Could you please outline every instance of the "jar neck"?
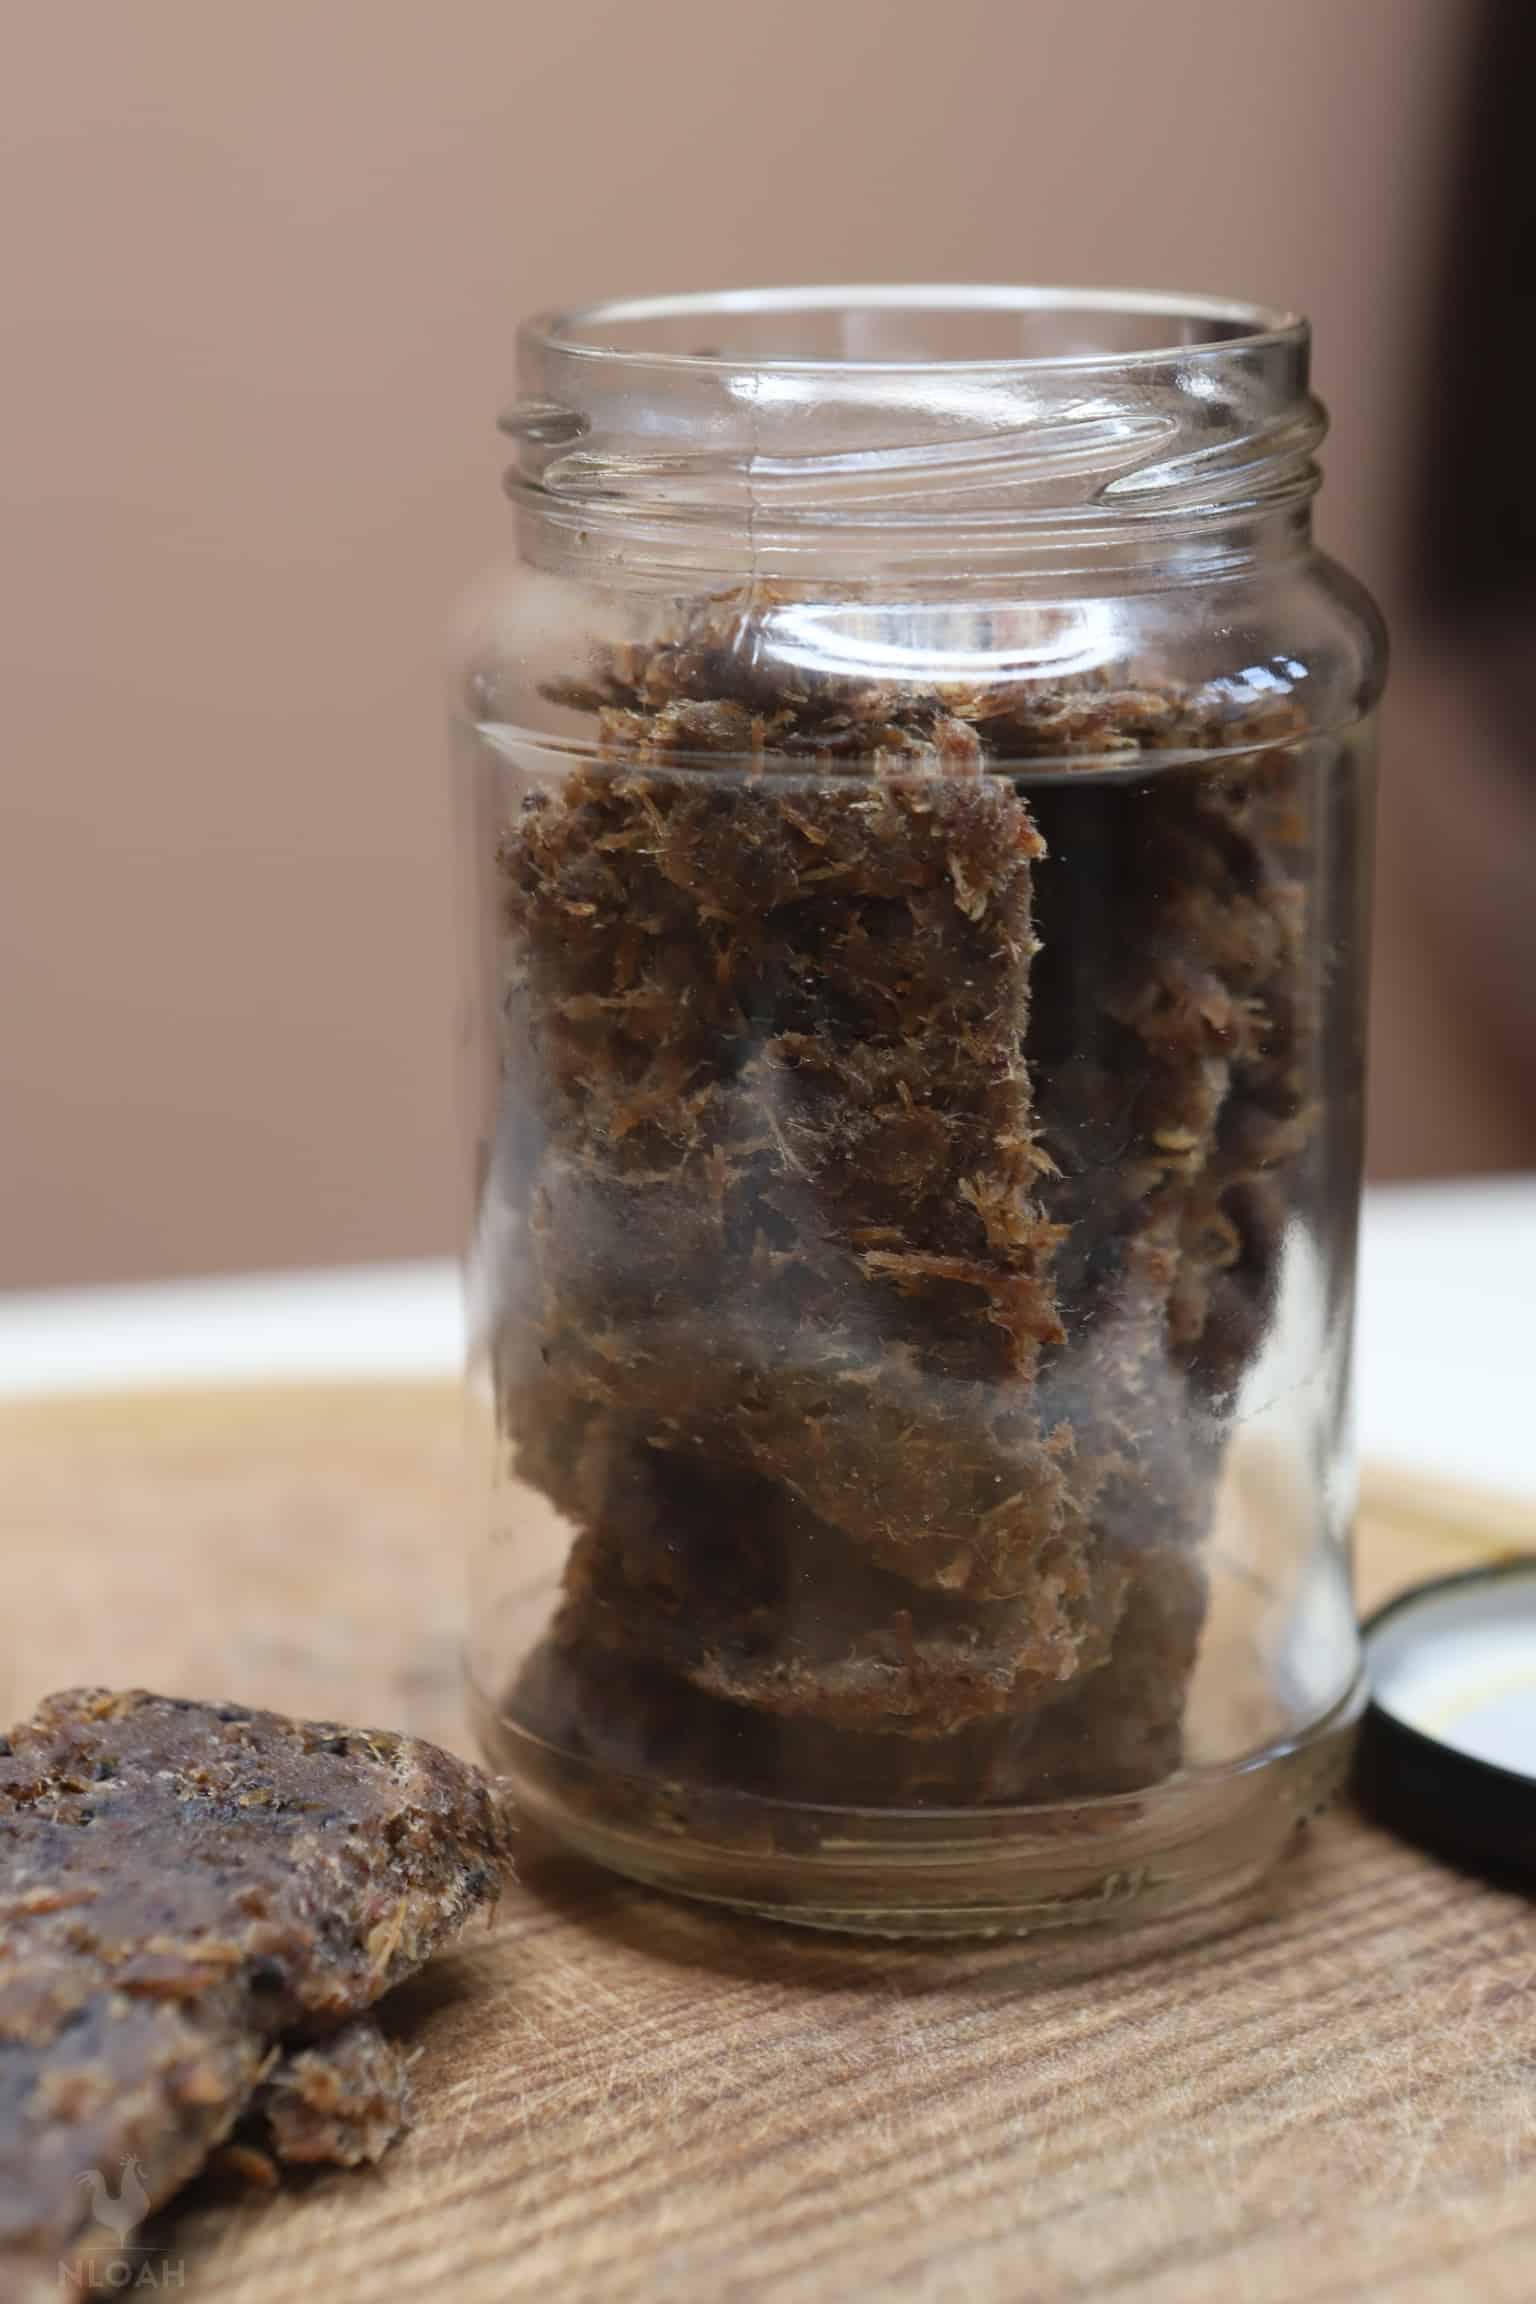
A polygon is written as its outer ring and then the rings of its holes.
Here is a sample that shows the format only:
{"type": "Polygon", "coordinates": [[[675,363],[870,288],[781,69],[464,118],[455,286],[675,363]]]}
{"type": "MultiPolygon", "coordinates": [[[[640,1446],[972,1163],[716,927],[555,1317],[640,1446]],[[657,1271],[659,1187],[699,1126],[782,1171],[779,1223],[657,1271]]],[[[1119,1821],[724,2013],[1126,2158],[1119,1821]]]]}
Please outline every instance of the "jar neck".
{"type": "Polygon", "coordinates": [[[519,398],[500,421],[518,449],[506,481],[533,557],[617,560],[637,574],[692,582],[743,576],[854,586],[1059,576],[1176,583],[1306,549],[1324,415],[1308,388],[1309,338],[1305,322],[1249,307],[1065,290],[785,291],[610,307],[531,323],[519,337],[519,398]]]}

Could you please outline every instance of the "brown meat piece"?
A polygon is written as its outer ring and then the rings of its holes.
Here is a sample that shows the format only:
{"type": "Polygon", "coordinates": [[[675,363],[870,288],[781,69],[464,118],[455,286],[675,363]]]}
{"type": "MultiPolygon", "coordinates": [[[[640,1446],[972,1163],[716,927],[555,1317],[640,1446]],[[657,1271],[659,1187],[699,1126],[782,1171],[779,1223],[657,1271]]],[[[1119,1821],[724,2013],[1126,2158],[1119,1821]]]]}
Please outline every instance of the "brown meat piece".
{"type": "Polygon", "coordinates": [[[979,1677],[968,1627],[946,1687],[942,1635],[908,1623],[914,1594],[892,1586],[871,1626],[874,1654],[822,1659],[815,1677],[781,1656],[749,1676],[775,1707],[848,1710],[928,1734],[991,1704],[1019,1675],[1054,1683],[1106,1648],[1115,1580],[1087,1572],[1083,1510],[1065,1473],[1071,1433],[1042,1430],[1018,1384],[1059,1330],[1049,1278],[1053,1231],[1032,1209],[1033,1127],[1017,1049],[1027,1020],[1028,874],[1038,843],[1026,806],[1001,784],[913,777],[903,769],[863,806],[823,786],[724,793],[697,778],[595,770],[530,810],[505,861],[517,934],[515,1016],[532,1039],[544,1149],[533,1170],[507,1180],[525,1215],[526,1265],[501,1276],[534,1316],[507,1322],[498,1379],[529,1473],[593,1535],[593,1588],[650,1582],[684,1638],[698,1631],[703,1684],[743,1689],[743,1641],[762,1628],[761,1587],[795,1576],[794,1552],[820,1526],[878,1607],[877,1570],[946,1597],[961,1588],[1016,1605],[979,1677]],[[763,1505],[776,1523],[726,1577],[710,1565],[687,1596],[689,1523],[743,1525],[763,1505]],[[889,1659],[905,1645],[916,1656],[918,1689],[889,1659]],[[703,1624],[711,1605],[753,1623],[703,1624]]]}
{"type": "Polygon", "coordinates": [[[267,2147],[281,2161],[294,2164],[327,2163],[350,2167],[378,2161],[410,2124],[409,2060],[380,2030],[371,2017],[359,2017],[316,2042],[287,2052],[257,2089],[249,2114],[267,2147]]]}
{"type": "Polygon", "coordinates": [[[634,1778],[652,1776],[659,1804],[701,1835],[749,1839],[763,1830],[758,1801],[981,1808],[1134,1790],[1173,1773],[1181,1760],[1183,1704],[1206,1607],[1204,1572],[1187,1550],[1152,1546],[1128,1573],[1128,1591],[1111,1656],[1049,1708],[999,1715],[933,1739],[874,1734],[814,1716],[778,1713],[757,1700],[724,1701],[642,1656],[588,1645],[586,1617],[576,1612],[529,1659],[511,1694],[511,1716],[536,1720],[545,1742],[594,1765],[596,1779],[570,1779],[565,1793],[617,1823],[626,1823],[634,1778]]]}
{"type": "Polygon", "coordinates": [[[1111,1639],[1101,1619],[1119,1614],[1120,1586],[1109,1592],[1107,1572],[1089,1592],[1079,1560],[1066,1553],[1053,1579],[1043,1561],[1031,1587],[1031,1608],[979,1612],[963,1603],[931,1603],[918,1618],[906,1593],[852,1562],[841,1573],[834,1563],[837,1537],[803,1530],[804,1550],[777,1552],[749,1572],[734,1560],[724,1576],[699,1566],[665,1598],[613,1570],[625,1547],[580,1539],[567,1572],[565,1617],[588,1639],[619,1650],[640,1649],[706,1693],[777,1714],[920,1738],[941,1737],[972,1721],[1016,1710],[1026,1689],[1042,1704],[1086,1667],[1086,1657],[1107,1658],[1111,1639]]]}
{"type": "Polygon", "coordinates": [[[1178,1766],[1184,1697],[1204,1610],[1203,1545],[1221,1465],[1217,1411],[1255,1354],[1277,1285],[1291,1175],[1313,1129],[1309,1074],[1316,993],[1305,967],[1306,820],[1294,708],[1099,677],[978,697],[856,680],[774,660],[771,589],[700,602],[651,645],[618,649],[559,701],[596,714],[601,757],[534,784],[500,841],[505,1062],[514,1096],[491,1177],[505,1259],[492,1275],[498,1396],[518,1475],[542,1489],[576,1527],[562,1611],[511,1707],[537,1733],[646,1767],[818,1799],[1009,1801],[1135,1787],[1178,1766]]]}
{"type": "Polygon", "coordinates": [[[175,2191],[230,2131],[283,2033],[343,2024],[421,1963],[497,1893],[509,1828],[481,1773],[414,1739],[133,1692],[86,1690],[51,1697],[0,1745],[0,2276],[51,2273],[70,2251],[126,2237],[94,2212],[104,2186],[144,2214],[175,2191]]]}

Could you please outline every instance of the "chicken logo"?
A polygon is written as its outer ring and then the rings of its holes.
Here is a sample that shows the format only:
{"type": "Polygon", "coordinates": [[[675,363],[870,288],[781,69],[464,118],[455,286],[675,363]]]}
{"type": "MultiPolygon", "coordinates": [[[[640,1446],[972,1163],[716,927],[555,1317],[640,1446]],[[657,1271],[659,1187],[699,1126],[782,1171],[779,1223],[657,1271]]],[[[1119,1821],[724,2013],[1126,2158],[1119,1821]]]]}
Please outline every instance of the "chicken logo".
{"type": "Polygon", "coordinates": [[[150,2201],[140,2162],[129,2156],[122,2161],[118,2195],[114,2198],[101,2171],[95,2168],[82,2173],[77,2180],[88,2193],[91,2213],[96,2226],[109,2233],[120,2244],[148,2212],[150,2201]]]}

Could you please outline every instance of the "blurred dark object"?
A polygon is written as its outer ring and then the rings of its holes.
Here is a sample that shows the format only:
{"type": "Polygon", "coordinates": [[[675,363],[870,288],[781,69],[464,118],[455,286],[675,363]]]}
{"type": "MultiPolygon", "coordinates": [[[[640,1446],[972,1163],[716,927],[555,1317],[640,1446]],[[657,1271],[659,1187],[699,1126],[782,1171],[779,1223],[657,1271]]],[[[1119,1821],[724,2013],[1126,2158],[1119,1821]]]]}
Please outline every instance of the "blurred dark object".
{"type": "Polygon", "coordinates": [[[1531,0],[1489,0],[1479,17],[1426,320],[1417,479],[1408,488],[1407,584],[1397,612],[1378,856],[1379,930],[1370,1162],[1377,1176],[1536,1167],[1536,905],[1531,896],[1536,851],[1536,727],[1529,694],[1536,651],[1536,462],[1529,453],[1527,405],[1536,371],[1536,7],[1531,0]]]}
{"type": "Polygon", "coordinates": [[[1418,580],[1425,606],[1436,619],[1460,624],[1536,613],[1536,463],[1524,444],[1536,357],[1536,145],[1531,116],[1536,93],[1536,9],[1529,0],[1488,0],[1474,73],[1457,188],[1452,206],[1427,396],[1418,580]]]}

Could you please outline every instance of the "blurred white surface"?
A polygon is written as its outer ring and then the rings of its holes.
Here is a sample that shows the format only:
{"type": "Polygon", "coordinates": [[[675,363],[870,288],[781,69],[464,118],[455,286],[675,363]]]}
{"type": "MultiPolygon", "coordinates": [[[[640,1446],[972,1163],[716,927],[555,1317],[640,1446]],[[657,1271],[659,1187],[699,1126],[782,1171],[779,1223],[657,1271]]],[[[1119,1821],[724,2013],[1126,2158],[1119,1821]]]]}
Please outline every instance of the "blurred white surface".
{"type": "Polygon", "coordinates": [[[458,1267],[444,1261],[204,1279],[174,1283],[0,1296],[0,1396],[127,1389],[226,1386],[299,1379],[422,1378],[457,1373],[463,1358],[463,1324],[458,1267]]]}
{"type": "Polygon", "coordinates": [[[1536,1330],[1536,1177],[1513,1177],[1461,1183],[1406,1186],[1367,1193],[1363,1229],[1356,1373],[1358,1430],[1362,1455],[1370,1460],[1519,1495],[1536,1494],[1536,1411],[1532,1343],[1536,1330]]]}
{"type": "MultiPolygon", "coordinates": [[[[1517,1494],[1536,1494],[1536,1401],[1531,1380],[1536,1326],[1536,1177],[1381,1189],[1366,1195],[1356,1393],[1361,1453],[1369,1460],[1517,1494]]],[[[447,1261],[0,1297],[0,1395],[241,1384],[302,1379],[422,1379],[454,1375],[464,1352],[458,1268],[447,1261]]]]}

